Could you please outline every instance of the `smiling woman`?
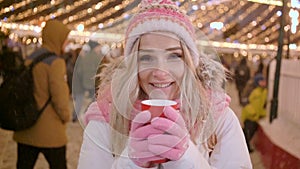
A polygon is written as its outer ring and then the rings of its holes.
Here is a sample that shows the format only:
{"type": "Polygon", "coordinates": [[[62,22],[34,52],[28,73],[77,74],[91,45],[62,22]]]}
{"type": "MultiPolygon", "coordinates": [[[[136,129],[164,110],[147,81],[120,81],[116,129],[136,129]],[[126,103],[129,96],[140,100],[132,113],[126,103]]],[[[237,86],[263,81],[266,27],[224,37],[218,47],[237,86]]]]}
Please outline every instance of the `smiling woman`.
{"type": "Polygon", "coordinates": [[[181,47],[180,42],[178,38],[174,39],[166,34],[165,35],[154,33],[149,33],[141,36],[139,53],[138,56],[138,72],[139,83],[142,89],[148,96],[155,97],[161,97],[161,95],[157,96],[153,95],[151,91],[160,91],[166,98],[162,99],[169,99],[173,100],[179,98],[179,84],[181,84],[184,72],[184,62],[182,59],[182,55],[183,53],[181,47]],[[159,41],[160,43],[154,43],[159,41]],[[158,46],[157,44],[162,44],[158,46]],[[173,68],[176,67],[176,69],[173,68]]]}
{"type": "MultiPolygon", "coordinates": [[[[196,46],[194,28],[187,16],[181,12],[172,0],[142,0],[139,11],[129,24],[125,37],[124,60],[120,62],[118,67],[113,71],[112,80],[101,86],[107,86],[100,89],[97,102],[92,103],[86,112],[87,116],[98,114],[96,118],[89,118],[85,133],[79,161],[79,169],[90,168],[135,168],[160,168],[171,169],[193,168],[197,169],[216,168],[234,169],[243,168],[252,168],[244,137],[238,120],[233,111],[228,107],[230,100],[222,88],[222,83],[225,78],[224,68],[220,64],[199,53],[196,46]],[[163,109],[163,116],[152,116],[154,109],[148,110],[141,108],[141,101],[151,99],[171,100],[176,102],[176,108],[167,105],[163,109]],[[110,99],[106,100],[101,93],[111,95],[110,99]]],[[[162,112],[154,112],[158,114],[162,112]]]]}

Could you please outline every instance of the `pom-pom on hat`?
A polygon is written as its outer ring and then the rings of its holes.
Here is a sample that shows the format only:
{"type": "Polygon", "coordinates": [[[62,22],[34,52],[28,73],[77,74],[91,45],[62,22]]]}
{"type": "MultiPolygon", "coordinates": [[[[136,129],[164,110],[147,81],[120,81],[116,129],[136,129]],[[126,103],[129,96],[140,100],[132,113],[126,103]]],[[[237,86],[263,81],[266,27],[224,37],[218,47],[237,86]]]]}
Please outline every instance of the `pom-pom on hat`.
{"type": "Polygon", "coordinates": [[[176,4],[176,3],[171,0],[142,0],[139,6],[140,10],[132,19],[129,24],[126,32],[125,41],[125,56],[129,55],[133,47],[133,45],[138,38],[140,36],[146,33],[155,32],[167,32],[175,34],[179,38],[187,45],[191,52],[192,57],[195,66],[198,66],[199,59],[198,52],[195,41],[195,31],[193,26],[187,15],[182,12],[176,4]]]}

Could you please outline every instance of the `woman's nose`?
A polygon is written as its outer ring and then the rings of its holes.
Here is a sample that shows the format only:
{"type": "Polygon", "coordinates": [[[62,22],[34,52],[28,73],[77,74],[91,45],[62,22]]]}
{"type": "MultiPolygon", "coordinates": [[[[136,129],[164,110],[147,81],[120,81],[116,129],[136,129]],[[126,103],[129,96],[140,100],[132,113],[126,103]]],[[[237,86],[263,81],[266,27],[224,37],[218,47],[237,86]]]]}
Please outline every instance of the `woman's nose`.
{"type": "Polygon", "coordinates": [[[167,77],[169,73],[165,70],[161,68],[155,68],[154,70],[153,68],[152,74],[155,78],[162,79],[166,78],[167,77]]]}

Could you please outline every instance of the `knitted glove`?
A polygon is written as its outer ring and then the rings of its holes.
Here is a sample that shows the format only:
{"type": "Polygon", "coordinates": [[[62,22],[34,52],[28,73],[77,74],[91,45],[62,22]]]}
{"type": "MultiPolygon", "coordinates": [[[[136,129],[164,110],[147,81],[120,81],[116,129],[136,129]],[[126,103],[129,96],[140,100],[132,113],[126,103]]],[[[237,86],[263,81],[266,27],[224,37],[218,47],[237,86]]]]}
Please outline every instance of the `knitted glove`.
{"type": "Polygon", "coordinates": [[[132,121],[131,126],[131,128],[129,136],[129,156],[132,161],[137,165],[141,167],[151,167],[152,165],[151,161],[162,160],[163,158],[155,154],[148,149],[149,145],[148,141],[148,137],[151,135],[156,135],[161,134],[164,132],[162,130],[156,129],[149,123],[151,119],[151,115],[149,111],[143,111],[139,113],[138,113],[132,121]]]}
{"type": "Polygon", "coordinates": [[[155,129],[162,131],[162,133],[156,134],[152,134],[152,135],[148,137],[148,144],[150,152],[161,157],[174,161],[180,159],[187,149],[188,148],[189,134],[186,127],[184,119],[182,117],[178,111],[173,108],[169,106],[164,108],[164,112],[165,118],[159,117],[153,118],[151,122],[151,126],[155,129]]]}

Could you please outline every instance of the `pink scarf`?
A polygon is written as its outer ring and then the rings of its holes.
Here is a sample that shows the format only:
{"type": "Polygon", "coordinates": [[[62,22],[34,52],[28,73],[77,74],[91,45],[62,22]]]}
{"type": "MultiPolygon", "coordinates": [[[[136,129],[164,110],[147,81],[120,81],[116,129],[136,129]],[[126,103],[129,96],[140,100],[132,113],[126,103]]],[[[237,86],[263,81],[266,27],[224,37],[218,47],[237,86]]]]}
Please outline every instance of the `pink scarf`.
{"type": "MultiPolygon", "coordinates": [[[[87,125],[89,121],[94,120],[98,121],[109,122],[109,113],[111,110],[111,102],[112,102],[110,90],[106,90],[104,95],[101,95],[104,97],[98,97],[97,101],[91,103],[88,108],[85,114],[84,120],[84,124],[87,125]]],[[[220,116],[229,105],[231,101],[231,98],[227,94],[218,92],[214,92],[209,94],[211,95],[210,99],[212,100],[212,105],[215,110],[214,113],[215,111],[214,117],[217,118],[220,116]]],[[[140,110],[140,101],[136,101],[135,106],[136,110],[140,110]]],[[[133,114],[137,113],[139,112],[133,112],[135,113],[133,114]]]]}

